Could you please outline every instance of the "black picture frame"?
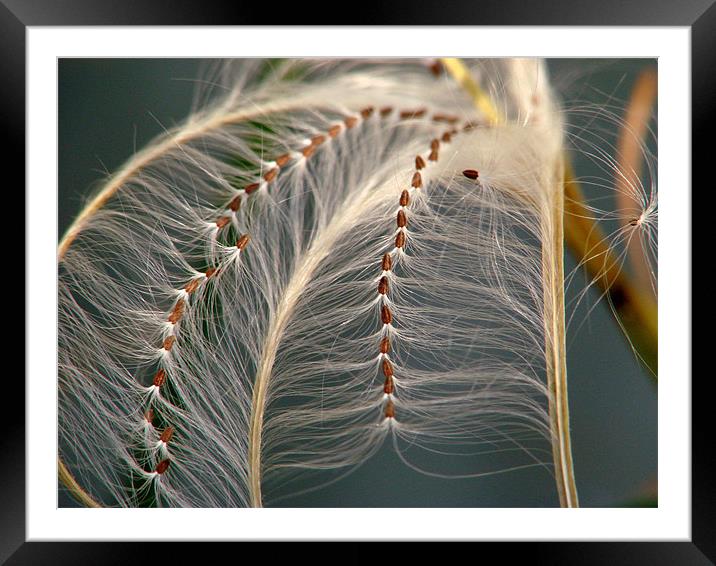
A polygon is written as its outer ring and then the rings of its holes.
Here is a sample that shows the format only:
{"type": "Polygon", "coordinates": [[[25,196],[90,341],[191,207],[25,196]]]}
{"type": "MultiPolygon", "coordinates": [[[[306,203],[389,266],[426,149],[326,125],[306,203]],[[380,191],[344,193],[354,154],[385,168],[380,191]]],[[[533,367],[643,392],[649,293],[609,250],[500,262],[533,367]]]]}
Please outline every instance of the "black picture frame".
{"type": "MultiPolygon", "coordinates": [[[[716,8],[712,0],[690,0],[686,1],[564,0],[528,4],[519,0],[472,2],[465,0],[449,3],[402,0],[383,4],[360,3],[349,15],[351,25],[446,25],[683,26],[691,28],[692,82],[692,171],[695,184],[702,178],[705,189],[714,183],[705,177],[710,152],[706,134],[714,124],[714,105],[716,95],[716,8]]],[[[291,4],[263,13],[266,4],[152,0],[113,2],[94,0],[1,0],[0,5],[0,76],[4,83],[0,108],[7,145],[3,155],[9,173],[17,175],[13,182],[8,177],[6,188],[25,186],[24,163],[25,134],[25,34],[27,26],[98,25],[201,25],[318,24],[321,20],[333,25],[338,24],[335,3],[320,2],[291,4]]],[[[536,563],[568,564],[716,564],[716,500],[713,444],[707,379],[692,380],[692,530],[690,542],[592,542],[490,543],[503,559],[523,559],[536,563]]],[[[188,556],[186,545],[155,545],[144,543],[25,542],[25,438],[24,387],[14,371],[6,373],[4,399],[16,399],[16,414],[4,410],[0,449],[0,526],[0,561],[9,564],[126,564],[159,561],[166,563],[184,562],[188,556]]],[[[328,560],[346,562],[385,561],[392,552],[374,549],[372,544],[351,543],[352,548],[318,552],[306,546],[284,545],[271,553],[290,554],[295,558],[325,556],[328,560]]],[[[226,547],[202,545],[203,562],[210,562],[215,551],[225,552],[226,547]]],[[[32,219],[24,209],[26,225],[33,230],[32,219]]],[[[691,374],[669,378],[691,381],[691,374]]],[[[25,304],[33,299],[25,293],[25,304]]],[[[401,561],[408,559],[400,549],[401,561]]]]}

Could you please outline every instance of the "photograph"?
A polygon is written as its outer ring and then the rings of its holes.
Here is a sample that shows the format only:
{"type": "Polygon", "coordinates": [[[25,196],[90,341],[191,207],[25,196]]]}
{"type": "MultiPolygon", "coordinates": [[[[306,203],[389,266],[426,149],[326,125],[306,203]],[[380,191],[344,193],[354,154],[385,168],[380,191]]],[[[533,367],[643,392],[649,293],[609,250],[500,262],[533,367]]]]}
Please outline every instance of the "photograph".
{"type": "Polygon", "coordinates": [[[57,57],[57,507],[114,508],[650,508],[659,506],[658,353],[658,59],[642,57],[390,57],[198,58],[57,57]]]}

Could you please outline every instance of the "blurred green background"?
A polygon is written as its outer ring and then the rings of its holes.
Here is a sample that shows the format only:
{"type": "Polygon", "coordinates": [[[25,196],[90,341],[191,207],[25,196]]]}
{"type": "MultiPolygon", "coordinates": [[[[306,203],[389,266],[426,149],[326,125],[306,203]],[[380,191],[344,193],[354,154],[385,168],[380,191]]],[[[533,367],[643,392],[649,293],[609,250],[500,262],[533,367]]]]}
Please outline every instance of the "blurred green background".
{"type": "MultiPolygon", "coordinates": [[[[603,300],[587,315],[587,311],[597,304],[598,293],[593,291],[582,302],[568,334],[568,370],[573,452],[580,503],[585,507],[643,506],[656,504],[657,460],[657,388],[635,358],[603,300]]],[[[59,131],[58,240],[93,191],[130,156],[158,134],[176,124],[191,111],[195,88],[207,61],[187,59],[62,59],[58,60],[59,131]]],[[[281,506],[362,507],[366,506],[509,507],[554,506],[558,504],[552,477],[541,469],[528,469],[483,478],[443,480],[422,475],[401,464],[388,443],[375,457],[346,478],[322,489],[280,501],[281,506]]],[[[656,62],[649,60],[588,60],[571,59],[549,61],[554,84],[567,100],[585,99],[618,107],[628,96],[638,71],[656,62]]],[[[599,174],[588,159],[574,159],[577,176],[599,174]]],[[[568,303],[583,286],[584,277],[580,274],[566,293],[568,303]]],[[[60,487],[59,506],[75,506],[73,499],[60,487]]],[[[570,272],[576,264],[568,254],[566,268],[570,272]]],[[[456,468],[456,473],[470,471],[456,468]]]]}

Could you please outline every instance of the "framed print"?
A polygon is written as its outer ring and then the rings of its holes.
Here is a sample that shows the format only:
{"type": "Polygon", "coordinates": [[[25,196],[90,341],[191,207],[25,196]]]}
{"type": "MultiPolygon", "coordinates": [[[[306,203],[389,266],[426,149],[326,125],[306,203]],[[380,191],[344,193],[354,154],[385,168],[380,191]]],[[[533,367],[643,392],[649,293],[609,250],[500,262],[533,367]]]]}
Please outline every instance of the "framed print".
{"type": "Polygon", "coordinates": [[[573,6],[515,16],[504,3],[486,19],[458,6],[448,14],[430,6],[407,22],[381,12],[379,26],[259,26],[223,8],[201,12],[181,4],[170,14],[151,4],[130,15],[103,4],[57,14],[52,6],[4,4],[6,57],[8,131],[26,143],[27,358],[25,430],[7,426],[8,453],[26,464],[5,482],[9,564],[110,556],[146,557],[146,548],[119,541],[496,541],[511,553],[557,562],[587,562],[586,544],[604,560],[707,563],[713,556],[707,448],[699,405],[708,398],[691,379],[690,292],[690,135],[705,131],[714,86],[708,70],[715,11],[707,4],[675,14],[615,7],[613,12],[573,6]],[[664,186],[664,209],[659,216],[658,187],[664,186]]]}

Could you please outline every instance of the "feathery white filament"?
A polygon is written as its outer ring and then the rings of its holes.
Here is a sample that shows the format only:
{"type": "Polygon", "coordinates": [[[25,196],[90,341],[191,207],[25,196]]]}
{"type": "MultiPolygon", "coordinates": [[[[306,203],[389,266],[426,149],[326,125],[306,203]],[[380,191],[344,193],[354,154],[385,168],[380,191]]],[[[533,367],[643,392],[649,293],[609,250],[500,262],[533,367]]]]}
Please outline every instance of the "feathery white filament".
{"type": "MultiPolygon", "coordinates": [[[[406,463],[416,448],[439,454],[485,454],[484,462],[473,476],[515,467],[547,465],[553,433],[547,409],[551,395],[547,387],[543,247],[554,246],[550,220],[554,175],[560,163],[562,128],[547,89],[521,66],[488,78],[519,85],[501,99],[511,123],[490,128],[456,86],[427,72],[421,65],[307,65],[300,79],[286,82],[287,69],[231,91],[219,104],[192,117],[184,126],[128,164],[90,214],[85,215],[62,250],[60,268],[60,444],[62,458],[84,489],[104,505],[261,506],[275,487],[308,470],[345,468],[363,462],[389,435],[406,463]],[[400,193],[410,187],[417,155],[426,161],[420,188],[411,187],[406,227],[395,226],[400,193]],[[381,362],[388,358],[394,369],[395,418],[386,418],[381,362]],[[456,132],[431,160],[429,142],[452,130],[456,132]],[[379,298],[375,289],[382,274],[389,278],[389,292],[379,298]],[[393,348],[387,356],[378,355],[379,341],[388,334],[393,348]],[[394,320],[386,327],[380,323],[382,305],[389,305],[394,320]],[[379,267],[386,251],[392,252],[393,268],[384,274],[379,267]],[[465,169],[480,170],[477,181],[462,176],[465,169]],[[504,453],[522,454],[521,462],[500,459],[504,453]],[[405,246],[393,245],[399,231],[406,236],[405,246]]],[[[437,465],[425,473],[450,475],[450,469],[437,465]]]]}

